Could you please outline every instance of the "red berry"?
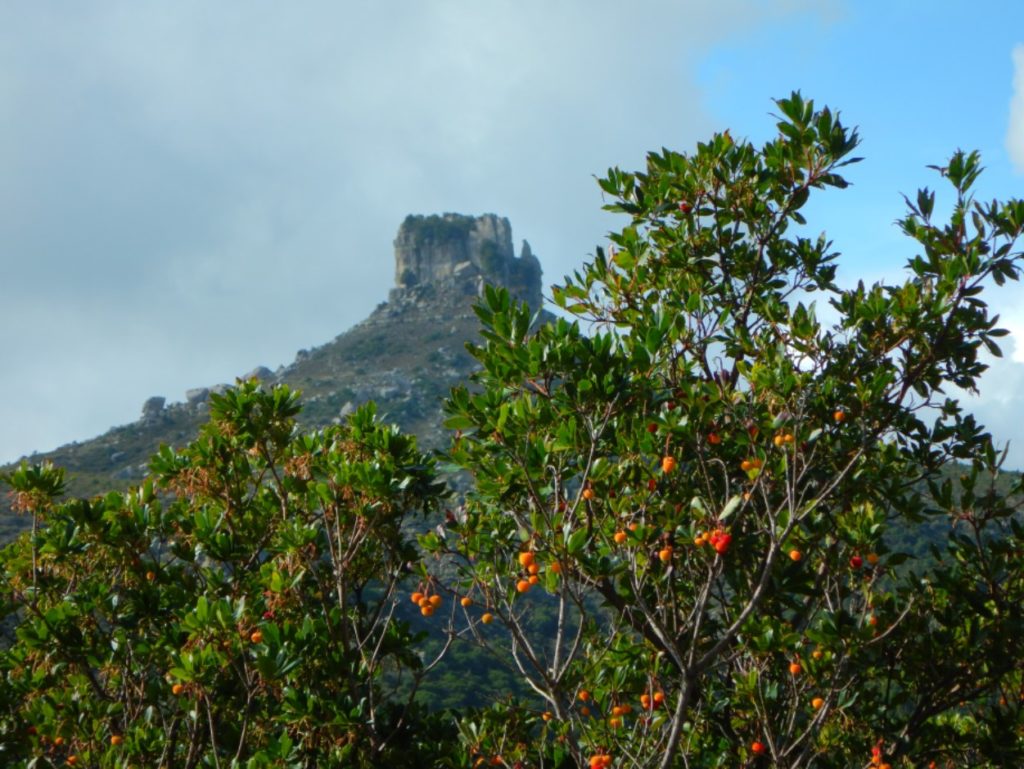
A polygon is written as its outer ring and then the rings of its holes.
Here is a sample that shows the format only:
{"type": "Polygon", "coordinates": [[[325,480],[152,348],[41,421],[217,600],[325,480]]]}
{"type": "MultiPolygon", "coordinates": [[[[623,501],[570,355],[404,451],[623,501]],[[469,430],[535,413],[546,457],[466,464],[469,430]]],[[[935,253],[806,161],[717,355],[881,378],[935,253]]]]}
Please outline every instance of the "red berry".
{"type": "Polygon", "coordinates": [[[863,559],[860,555],[855,555],[850,558],[850,566],[854,569],[860,569],[863,564],[863,559]]]}

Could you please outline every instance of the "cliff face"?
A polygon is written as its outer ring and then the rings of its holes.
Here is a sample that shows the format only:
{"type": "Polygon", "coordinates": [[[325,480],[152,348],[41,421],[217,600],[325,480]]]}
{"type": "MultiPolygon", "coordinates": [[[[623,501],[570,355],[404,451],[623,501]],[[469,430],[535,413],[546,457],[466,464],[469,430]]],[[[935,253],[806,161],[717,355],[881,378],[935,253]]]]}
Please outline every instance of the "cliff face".
{"type": "Polygon", "coordinates": [[[393,302],[401,302],[411,297],[431,292],[468,296],[479,296],[484,282],[507,287],[516,298],[526,302],[535,310],[541,307],[541,267],[525,240],[518,258],[514,251],[510,225],[507,219],[490,214],[475,217],[449,213],[439,216],[409,216],[402,224],[395,240],[396,286],[389,295],[393,302]]]}

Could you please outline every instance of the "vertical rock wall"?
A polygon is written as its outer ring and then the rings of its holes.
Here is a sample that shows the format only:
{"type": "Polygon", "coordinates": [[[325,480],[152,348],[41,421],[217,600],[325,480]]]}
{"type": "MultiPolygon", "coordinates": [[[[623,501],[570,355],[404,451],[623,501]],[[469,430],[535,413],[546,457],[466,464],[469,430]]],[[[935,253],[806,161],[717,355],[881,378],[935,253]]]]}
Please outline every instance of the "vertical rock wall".
{"type": "Polygon", "coordinates": [[[396,287],[392,292],[392,300],[401,300],[404,295],[420,293],[431,288],[470,296],[478,294],[484,282],[506,287],[519,299],[528,302],[532,309],[541,309],[541,267],[525,240],[519,257],[515,253],[508,219],[491,214],[475,217],[449,213],[442,215],[406,217],[395,240],[396,287]]]}

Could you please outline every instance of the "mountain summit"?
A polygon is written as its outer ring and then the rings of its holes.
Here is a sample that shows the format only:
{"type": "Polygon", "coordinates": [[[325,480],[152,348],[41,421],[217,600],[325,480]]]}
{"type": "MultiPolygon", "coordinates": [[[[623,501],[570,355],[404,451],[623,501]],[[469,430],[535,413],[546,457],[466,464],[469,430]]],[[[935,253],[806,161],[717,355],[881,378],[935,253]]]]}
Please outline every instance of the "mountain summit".
{"type": "Polygon", "coordinates": [[[470,296],[479,295],[484,283],[507,287],[513,295],[537,309],[541,304],[541,265],[524,239],[520,257],[514,254],[510,222],[491,213],[476,217],[448,213],[441,216],[408,216],[401,226],[395,241],[395,286],[389,295],[392,302],[401,302],[410,296],[441,291],[470,296]]]}

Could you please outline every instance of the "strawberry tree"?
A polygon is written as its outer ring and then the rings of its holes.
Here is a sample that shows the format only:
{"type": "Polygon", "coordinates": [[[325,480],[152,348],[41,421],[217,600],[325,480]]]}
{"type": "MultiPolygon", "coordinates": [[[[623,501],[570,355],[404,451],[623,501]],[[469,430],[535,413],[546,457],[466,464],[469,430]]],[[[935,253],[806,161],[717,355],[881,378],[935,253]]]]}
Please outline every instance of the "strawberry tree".
{"type": "MultiPolygon", "coordinates": [[[[478,308],[484,344],[470,348],[483,367],[471,386],[452,391],[447,425],[457,430],[449,459],[473,478],[461,513],[422,543],[451,562],[447,583],[455,593],[476,595],[463,632],[501,651],[538,696],[520,708],[537,735],[514,759],[524,765],[691,767],[1007,766],[1021,764],[1022,545],[1015,490],[997,483],[1000,458],[989,435],[957,402],[954,389],[973,390],[1003,332],[979,295],[988,286],[1019,278],[1024,201],[982,203],[973,194],[981,164],[977,154],[958,152],[938,171],[950,195],[948,220],[938,220],[935,192],[920,190],[899,223],[913,245],[904,282],[842,288],[836,283],[837,255],[826,236],[809,236],[803,212],[811,194],[841,188],[859,137],[833,113],[795,95],[778,101],[778,136],[759,148],[722,132],[687,155],[667,150],[649,155],[644,172],[609,171],[599,185],[626,222],[582,269],[554,288],[554,302],[569,315],[532,330],[530,310],[491,288],[478,308]],[[910,560],[891,543],[941,516],[950,536],[930,557],[910,560]],[[534,621],[539,607],[558,619],[551,627],[534,621]]],[[[494,724],[500,736],[512,718],[494,724]]]]}
{"type": "Polygon", "coordinates": [[[427,718],[413,699],[419,682],[433,661],[420,656],[397,589],[417,555],[405,529],[413,518],[435,509],[443,488],[435,479],[432,461],[417,449],[414,439],[378,422],[370,406],[353,413],[345,425],[311,434],[296,433],[297,394],[282,386],[267,392],[247,381],[210,401],[211,420],[194,443],[180,452],[165,448],[152,460],[151,474],[138,488],[93,499],[59,502],[63,475],[55,468],[23,466],[8,477],[16,508],[33,517],[33,530],[0,554],[0,593],[8,638],[0,648],[0,762],[5,766],[158,766],[203,767],[423,766],[432,763],[445,740],[441,722],[427,718]]]}

